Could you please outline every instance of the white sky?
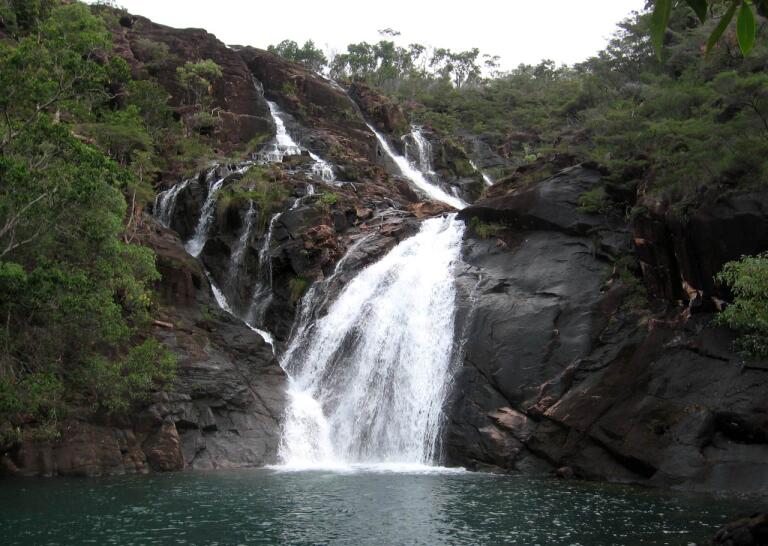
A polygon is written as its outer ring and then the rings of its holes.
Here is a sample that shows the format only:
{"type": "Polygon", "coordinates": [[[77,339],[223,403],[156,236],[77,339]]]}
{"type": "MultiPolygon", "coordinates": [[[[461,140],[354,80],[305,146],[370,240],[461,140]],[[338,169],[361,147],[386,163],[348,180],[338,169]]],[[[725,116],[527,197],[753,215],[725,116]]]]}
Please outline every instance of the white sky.
{"type": "Polygon", "coordinates": [[[117,0],[129,12],[145,16],[156,22],[178,28],[196,27],[206,29],[227,44],[250,45],[263,48],[285,39],[293,39],[301,44],[308,38],[327,51],[343,51],[348,43],[363,41],[374,42],[380,40],[378,29],[393,28],[403,34],[395,40],[400,45],[416,42],[426,45],[461,50],[478,47],[482,52],[501,56],[502,68],[512,68],[523,62],[534,64],[545,58],[569,64],[584,60],[603,48],[615,29],[615,25],[632,11],[642,9],[645,0],[380,0],[374,3],[359,0],[302,0],[276,1],[220,0],[214,1],[166,0],[117,0]]]}

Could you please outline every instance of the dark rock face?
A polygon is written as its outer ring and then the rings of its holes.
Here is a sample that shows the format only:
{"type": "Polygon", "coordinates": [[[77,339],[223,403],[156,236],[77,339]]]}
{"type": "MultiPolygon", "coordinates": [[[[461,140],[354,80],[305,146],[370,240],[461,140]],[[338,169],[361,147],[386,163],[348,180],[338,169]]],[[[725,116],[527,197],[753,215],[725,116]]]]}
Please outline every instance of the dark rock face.
{"type": "Polygon", "coordinates": [[[508,227],[491,240],[466,239],[464,253],[465,266],[460,275],[460,328],[465,340],[463,365],[457,371],[445,440],[447,461],[472,467],[552,473],[565,466],[577,477],[707,491],[757,491],[768,482],[768,446],[766,442],[768,387],[763,364],[746,364],[730,351],[731,333],[710,327],[706,314],[682,323],[652,319],[643,324],[625,302],[628,288],[612,275],[613,261],[629,243],[629,232],[622,219],[583,214],[576,209],[578,196],[600,182],[600,173],[577,166],[533,186],[519,187],[502,183],[493,187],[487,198],[460,213],[463,217],[503,223],[508,227]]]}
{"type": "Polygon", "coordinates": [[[648,212],[637,216],[633,222],[635,242],[649,290],[655,296],[673,300],[708,304],[713,298],[726,299],[728,295],[724,288],[715,283],[714,277],[726,262],[737,259],[744,255],[757,253],[768,248],[768,192],[726,195],[707,201],[687,216],[671,211],[662,203],[646,201],[648,212]]]}
{"type": "Polygon", "coordinates": [[[153,75],[171,96],[170,105],[180,108],[185,93],[178,83],[176,69],[185,63],[211,59],[221,67],[223,76],[212,83],[212,107],[216,110],[220,123],[213,136],[214,142],[225,151],[237,148],[258,136],[265,137],[274,134],[274,127],[265,101],[258,93],[250,71],[237,53],[218,40],[215,36],[201,29],[177,29],[160,25],[140,16],[130,16],[130,26],[122,25],[112,30],[116,52],[130,64],[134,78],[140,79],[149,75],[153,75]],[[147,44],[152,42],[166,44],[170,53],[164,60],[153,59],[147,44]]]}

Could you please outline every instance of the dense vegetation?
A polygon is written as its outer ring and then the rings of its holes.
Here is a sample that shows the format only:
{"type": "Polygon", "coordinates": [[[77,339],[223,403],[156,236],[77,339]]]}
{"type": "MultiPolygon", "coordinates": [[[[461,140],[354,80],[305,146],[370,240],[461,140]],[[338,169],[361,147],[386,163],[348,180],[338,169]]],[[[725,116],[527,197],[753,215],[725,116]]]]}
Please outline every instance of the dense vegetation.
{"type": "Polygon", "coordinates": [[[737,343],[740,350],[748,356],[768,357],[768,252],[755,256],[746,256],[740,260],[727,263],[718,276],[718,280],[726,284],[735,294],[734,302],[725,309],[718,317],[719,322],[740,332],[740,336],[737,343]]]}
{"type": "Polygon", "coordinates": [[[168,99],[154,83],[132,81],[125,61],[111,54],[111,38],[104,21],[82,4],[62,4],[53,0],[5,0],[0,5],[0,177],[0,443],[15,440],[22,424],[29,433],[45,436],[55,435],[59,420],[73,413],[96,411],[123,412],[173,376],[174,360],[149,333],[153,281],[159,279],[151,250],[133,243],[141,226],[140,208],[152,195],[153,173],[163,166],[159,150],[165,134],[175,131],[170,114],[162,108],[168,99]]]}

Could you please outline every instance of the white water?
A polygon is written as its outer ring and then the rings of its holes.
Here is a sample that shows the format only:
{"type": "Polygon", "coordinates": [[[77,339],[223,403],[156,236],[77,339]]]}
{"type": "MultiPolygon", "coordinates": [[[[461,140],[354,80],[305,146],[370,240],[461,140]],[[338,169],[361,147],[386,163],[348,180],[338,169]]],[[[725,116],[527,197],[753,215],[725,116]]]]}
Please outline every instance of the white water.
{"type": "MultiPolygon", "coordinates": [[[[223,293],[214,282],[209,273],[205,271],[207,277],[216,301],[220,308],[232,316],[241,320],[234,312],[225,297],[223,293]]],[[[265,342],[271,346],[274,355],[274,340],[272,335],[268,332],[252,326],[244,321],[244,322],[251,330],[260,335],[265,342]]]]}
{"type": "Polygon", "coordinates": [[[372,125],[367,124],[369,128],[375,135],[384,151],[398,167],[402,175],[409,179],[412,183],[433,199],[447,204],[457,209],[462,209],[468,205],[461,199],[450,195],[437,186],[431,183],[426,177],[424,173],[419,170],[404,157],[394,152],[385,138],[372,126],[372,125]]]}
{"type": "MultiPolygon", "coordinates": [[[[304,149],[297,143],[287,131],[283,117],[283,113],[275,103],[271,101],[267,101],[271,115],[276,127],[276,133],[275,142],[266,150],[261,154],[267,162],[282,162],[285,156],[300,155],[304,149]]],[[[311,151],[307,150],[310,157],[313,161],[312,170],[313,175],[318,177],[325,182],[334,182],[335,176],[332,165],[311,151]]]]}
{"type": "Polygon", "coordinates": [[[403,135],[403,141],[405,145],[406,159],[408,156],[408,136],[412,139],[416,145],[418,161],[416,166],[421,172],[430,177],[437,175],[432,166],[432,148],[430,143],[423,135],[420,127],[413,125],[410,135],[403,135]]]}
{"type": "Polygon", "coordinates": [[[486,185],[489,186],[493,185],[494,183],[493,179],[483,171],[479,169],[475,163],[471,160],[469,160],[470,166],[481,175],[482,178],[486,185]]]}
{"type": "Polygon", "coordinates": [[[231,255],[230,259],[229,272],[230,278],[235,277],[242,263],[248,243],[250,239],[256,213],[254,202],[250,200],[248,211],[246,213],[244,226],[237,245],[231,255]]]}
{"type": "Polygon", "coordinates": [[[412,470],[436,462],[442,406],[446,395],[453,349],[455,303],[454,264],[459,260],[464,224],[453,215],[425,220],[418,234],[400,243],[379,261],[366,268],[347,284],[325,316],[295,336],[281,363],[290,376],[289,403],[279,454],[285,468],[349,468],[379,465],[412,470]]]}
{"type": "Polygon", "coordinates": [[[186,180],[175,185],[169,189],[157,194],[155,201],[154,214],[155,218],[165,227],[170,227],[171,220],[179,193],[188,186],[190,180],[186,180]]]}
{"type": "Polygon", "coordinates": [[[218,179],[212,178],[209,184],[209,189],[204,203],[201,209],[201,213],[194,233],[191,239],[186,243],[185,247],[188,253],[195,257],[199,256],[208,238],[208,233],[214,214],[217,196],[224,182],[224,177],[218,179]]]}

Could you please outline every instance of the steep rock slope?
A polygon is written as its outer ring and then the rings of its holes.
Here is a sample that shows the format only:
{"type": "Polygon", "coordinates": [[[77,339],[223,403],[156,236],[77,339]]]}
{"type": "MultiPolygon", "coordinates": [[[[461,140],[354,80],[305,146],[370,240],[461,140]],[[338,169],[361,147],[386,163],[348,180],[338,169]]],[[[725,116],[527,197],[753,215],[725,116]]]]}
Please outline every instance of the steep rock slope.
{"type": "MultiPolygon", "coordinates": [[[[560,472],[598,480],[641,483],[690,489],[748,491],[761,488],[768,477],[768,414],[768,385],[765,362],[745,362],[731,351],[732,334],[709,325],[711,314],[688,320],[675,313],[653,318],[631,305],[634,288],[621,282],[617,259],[629,249],[630,240],[638,238],[619,217],[588,215],[578,209],[578,196],[601,182],[601,172],[578,166],[532,186],[519,186],[513,180],[494,185],[487,198],[462,212],[464,218],[504,224],[489,241],[470,237],[465,244],[465,269],[462,274],[465,343],[463,364],[457,375],[446,439],[447,460],[472,467],[545,472],[564,467],[560,472]]],[[[714,214],[712,225],[723,227],[740,214],[714,214]]],[[[695,222],[682,228],[681,237],[695,237],[702,228],[695,222]]],[[[729,251],[746,251],[753,243],[744,240],[729,251]]],[[[679,282],[673,273],[666,273],[664,283],[679,282]]],[[[688,254],[698,260],[702,254],[688,254]]]]}
{"type": "Polygon", "coordinates": [[[185,91],[180,85],[176,70],[185,63],[211,59],[222,68],[222,77],[212,81],[211,107],[220,123],[212,136],[213,141],[224,153],[239,148],[255,138],[263,140],[274,134],[274,129],[266,103],[258,92],[249,69],[237,54],[211,34],[202,29],[176,29],[155,23],[142,16],[122,16],[119,27],[113,29],[114,50],[129,63],[133,76],[139,79],[152,75],[170,95],[170,103],[181,117],[193,110],[184,104],[185,91]],[[168,55],[158,60],[153,52],[153,44],[161,44],[167,47],[168,55]]]}

